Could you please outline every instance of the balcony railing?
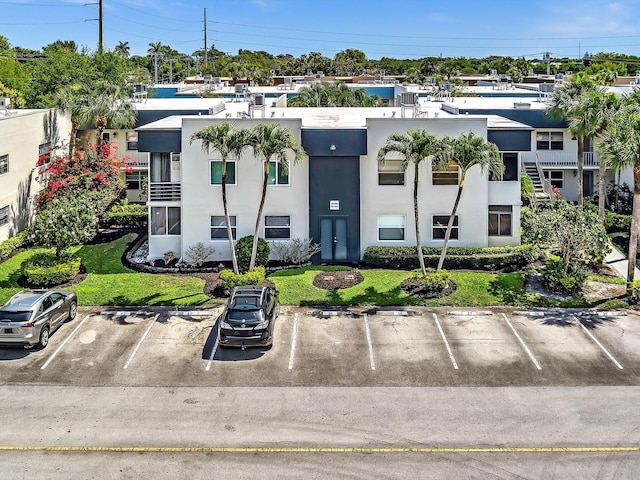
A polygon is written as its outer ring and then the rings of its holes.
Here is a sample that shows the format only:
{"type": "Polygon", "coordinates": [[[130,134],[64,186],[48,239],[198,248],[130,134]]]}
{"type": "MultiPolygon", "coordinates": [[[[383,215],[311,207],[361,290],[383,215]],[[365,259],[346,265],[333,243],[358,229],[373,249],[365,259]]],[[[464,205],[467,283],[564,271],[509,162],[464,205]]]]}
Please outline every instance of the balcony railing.
{"type": "Polygon", "coordinates": [[[128,158],[129,159],[125,160],[126,165],[136,168],[149,168],[149,154],[145,152],[138,153],[133,151],[130,151],[126,153],[128,158]]]}
{"type": "MultiPolygon", "coordinates": [[[[556,167],[577,168],[577,156],[574,152],[556,151],[546,151],[536,150],[538,151],[522,152],[521,157],[524,162],[535,162],[537,157],[537,163],[542,167],[556,167]]],[[[584,152],[583,157],[584,160],[583,167],[598,167],[600,162],[598,152],[584,152]]]]}
{"type": "Polygon", "coordinates": [[[181,201],[181,184],[178,182],[150,182],[149,201],[181,201]]]}

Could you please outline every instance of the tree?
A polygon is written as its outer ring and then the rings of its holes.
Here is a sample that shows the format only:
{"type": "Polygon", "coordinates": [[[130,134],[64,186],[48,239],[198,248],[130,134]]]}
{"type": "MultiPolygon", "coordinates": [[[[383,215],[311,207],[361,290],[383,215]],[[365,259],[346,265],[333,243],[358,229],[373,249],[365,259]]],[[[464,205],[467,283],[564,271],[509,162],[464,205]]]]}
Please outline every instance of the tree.
{"type": "Polygon", "coordinates": [[[406,170],[409,164],[413,164],[414,173],[413,190],[414,214],[417,253],[420,267],[423,275],[427,275],[424,260],[420,235],[419,208],[418,198],[419,176],[419,167],[423,160],[431,157],[436,159],[435,164],[442,162],[437,157],[443,153],[442,144],[437,138],[426,130],[410,130],[405,133],[393,133],[389,135],[384,145],[378,152],[377,158],[379,163],[384,163],[388,154],[394,152],[400,154],[402,161],[403,172],[406,170]]]}
{"type": "Polygon", "coordinates": [[[251,131],[251,143],[255,156],[264,162],[264,171],[261,198],[255,225],[251,259],[249,267],[250,272],[255,266],[258,243],[258,239],[269,178],[270,166],[272,159],[279,163],[286,172],[289,166],[289,154],[293,153],[293,160],[294,164],[300,162],[306,154],[303,148],[295,139],[291,130],[276,123],[261,123],[254,126],[251,131]]]}
{"type": "Polygon", "coordinates": [[[628,254],[627,293],[631,293],[634,278],[637,254],[638,232],[640,217],[640,106],[632,96],[624,99],[625,105],[618,112],[612,120],[598,145],[598,151],[609,159],[615,168],[629,167],[633,169],[634,184],[633,189],[633,202],[628,254]]]}
{"type": "Polygon", "coordinates": [[[217,151],[221,158],[221,180],[222,200],[228,238],[230,247],[233,269],[235,274],[239,274],[238,262],[235,251],[228,208],[227,191],[226,187],[227,179],[227,163],[232,158],[239,159],[244,148],[250,145],[250,138],[248,130],[235,130],[231,124],[227,122],[217,124],[208,126],[194,133],[190,139],[190,143],[199,140],[202,144],[202,150],[207,154],[211,151],[217,151]]]}
{"type": "Polygon", "coordinates": [[[25,100],[21,92],[15,89],[7,87],[0,82],[0,98],[9,98],[11,103],[10,104],[10,108],[20,109],[25,108],[26,104],[25,100]]]}
{"type": "Polygon", "coordinates": [[[382,106],[382,102],[379,96],[369,96],[364,89],[358,88],[353,88],[341,82],[335,83],[314,83],[312,86],[301,89],[298,95],[288,101],[288,105],[294,107],[377,107],[382,106]]]}
{"type": "Polygon", "coordinates": [[[117,45],[115,46],[114,51],[117,55],[125,59],[129,57],[130,51],[129,41],[125,42],[119,41],[117,45]]]}
{"type": "Polygon", "coordinates": [[[75,154],[78,126],[79,115],[83,106],[80,104],[88,99],[81,94],[81,86],[77,84],[72,85],[67,85],[55,92],[53,99],[54,106],[63,112],[69,114],[71,122],[71,128],[69,141],[68,158],[71,159],[75,154]]]}
{"type": "Polygon", "coordinates": [[[467,172],[474,166],[479,166],[483,173],[487,173],[492,178],[501,178],[504,172],[504,166],[497,146],[471,132],[452,139],[445,140],[448,145],[448,155],[439,155],[440,162],[435,169],[443,170],[448,169],[450,161],[456,163],[460,171],[457,194],[448,223],[440,258],[437,267],[437,272],[442,269],[455,217],[463,190],[467,172]]]}

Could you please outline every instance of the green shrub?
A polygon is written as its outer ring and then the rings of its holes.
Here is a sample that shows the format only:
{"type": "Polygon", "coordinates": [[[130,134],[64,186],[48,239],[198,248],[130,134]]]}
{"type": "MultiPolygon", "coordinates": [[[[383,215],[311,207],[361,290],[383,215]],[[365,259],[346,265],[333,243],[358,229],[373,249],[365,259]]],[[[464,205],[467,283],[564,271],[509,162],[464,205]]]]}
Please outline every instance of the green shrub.
{"type": "Polygon", "coordinates": [[[27,280],[31,284],[35,286],[48,287],[62,284],[67,282],[79,273],[81,262],[80,258],[73,258],[69,255],[64,255],[58,258],[54,253],[48,252],[39,252],[32,255],[23,261],[21,265],[21,273],[27,280]]]}
{"type": "Polygon", "coordinates": [[[572,294],[579,293],[582,289],[588,277],[588,273],[584,265],[577,262],[570,262],[565,272],[562,260],[558,258],[550,258],[547,262],[542,272],[541,280],[545,286],[553,291],[572,294]]]}
{"type": "Polygon", "coordinates": [[[419,270],[414,273],[414,277],[422,282],[425,290],[432,291],[442,291],[451,283],[452,279],[451,275],[448,271],[443,269],[437,272],[433,271],[428,272],[424,276],[419,270]]]}
{"type": "Polygon", "coordinates": [[[148,208],[146,205],[138,204],[125,204],[121,205],[117,205],[103,215],[103,216],[100,220],[100,228],[116,228],[141,229],[146,228],[148,221],[148,208]]]}
{"type": "Polygon", "coordinates": [[[231,270],[223,270],[219,273],[219,277],[224,289],[229,291],[238,286],[249,285],[259,285],[265,280],[265,269],[262,267],[256,267],[253,271],[237,275],[231,270]]]}
{"type": "Polygon", "coordinates": [[[606,211],[605,214],[604,223],[607,233],[616,232],[629,232],[630,230],[632,215],[624,215],[615,213],[610,211],[606,211]]]}
{"type": "Polygon", "coordinates": [[[29,244],[29,240],[30,230],[28,229],[20,232],[14,236],[0,243],[0,261],[2,261],[8,257],[11,253],[17,249],[29,244]]]}
{"type": "MultiPolygon", "coordinates": [[[[249,268],[252,250],[253,240],[253,236],[249,236],[240,237],[235,244],[235,250],[239,269],[246,272],[249,268]]],[[[258,242],[256,262],[255,266],[265,266],[268,261],[270,253],[270,248],[267,242],[262,238],[258,238],[258,242]]]]}
{"type": "MultiPolygon", "coordinates": [[[[496,247],[452,247],[448,249],[445,264],[446,269],[497,270],[508,268],[517,269],[534,262],[540,257],[540,249],[533,245],[522,245],[520,246],[496,247]]],[[[370,246],[365,249],[362,262],[366,265],[375,268],[388,268],[410,270],[418,267],[418,261],[415,247],[409,246],[370,246]]],[[[435,268],[438,262],[441,249],[437,247],[422,247],[426,266],[435,268]]]]}

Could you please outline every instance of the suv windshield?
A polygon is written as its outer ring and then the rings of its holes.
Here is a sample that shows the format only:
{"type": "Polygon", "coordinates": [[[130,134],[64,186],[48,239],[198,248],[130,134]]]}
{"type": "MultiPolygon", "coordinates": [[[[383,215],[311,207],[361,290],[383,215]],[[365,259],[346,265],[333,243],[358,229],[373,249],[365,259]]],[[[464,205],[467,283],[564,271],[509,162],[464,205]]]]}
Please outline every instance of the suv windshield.
{"type": "Polygon", "coordinates": [[[8,311],[0,311],[0,322],[21,322],[29,320],[31,313],[30,311],[20,311],[16,312],[8,311]]]}
{"type": "Polygon", "coordinates": [[[262,312],[259,310],[236,310],[230,309],[227,316],[229,320],[236,321],[260,321],[262,318],[262,312]]]}

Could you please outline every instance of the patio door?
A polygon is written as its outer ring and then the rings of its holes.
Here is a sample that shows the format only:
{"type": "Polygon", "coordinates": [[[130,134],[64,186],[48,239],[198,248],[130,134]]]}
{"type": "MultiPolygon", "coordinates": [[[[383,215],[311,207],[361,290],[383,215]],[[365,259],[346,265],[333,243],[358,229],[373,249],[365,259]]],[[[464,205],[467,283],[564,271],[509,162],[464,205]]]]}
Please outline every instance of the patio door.
{"type": "Polygon", "coordinates": [[[320,232],[321,248],[320,257],[322,262],[343,262],[348,260],[348,228],[346,216],[320,216],[320,232]]]}

